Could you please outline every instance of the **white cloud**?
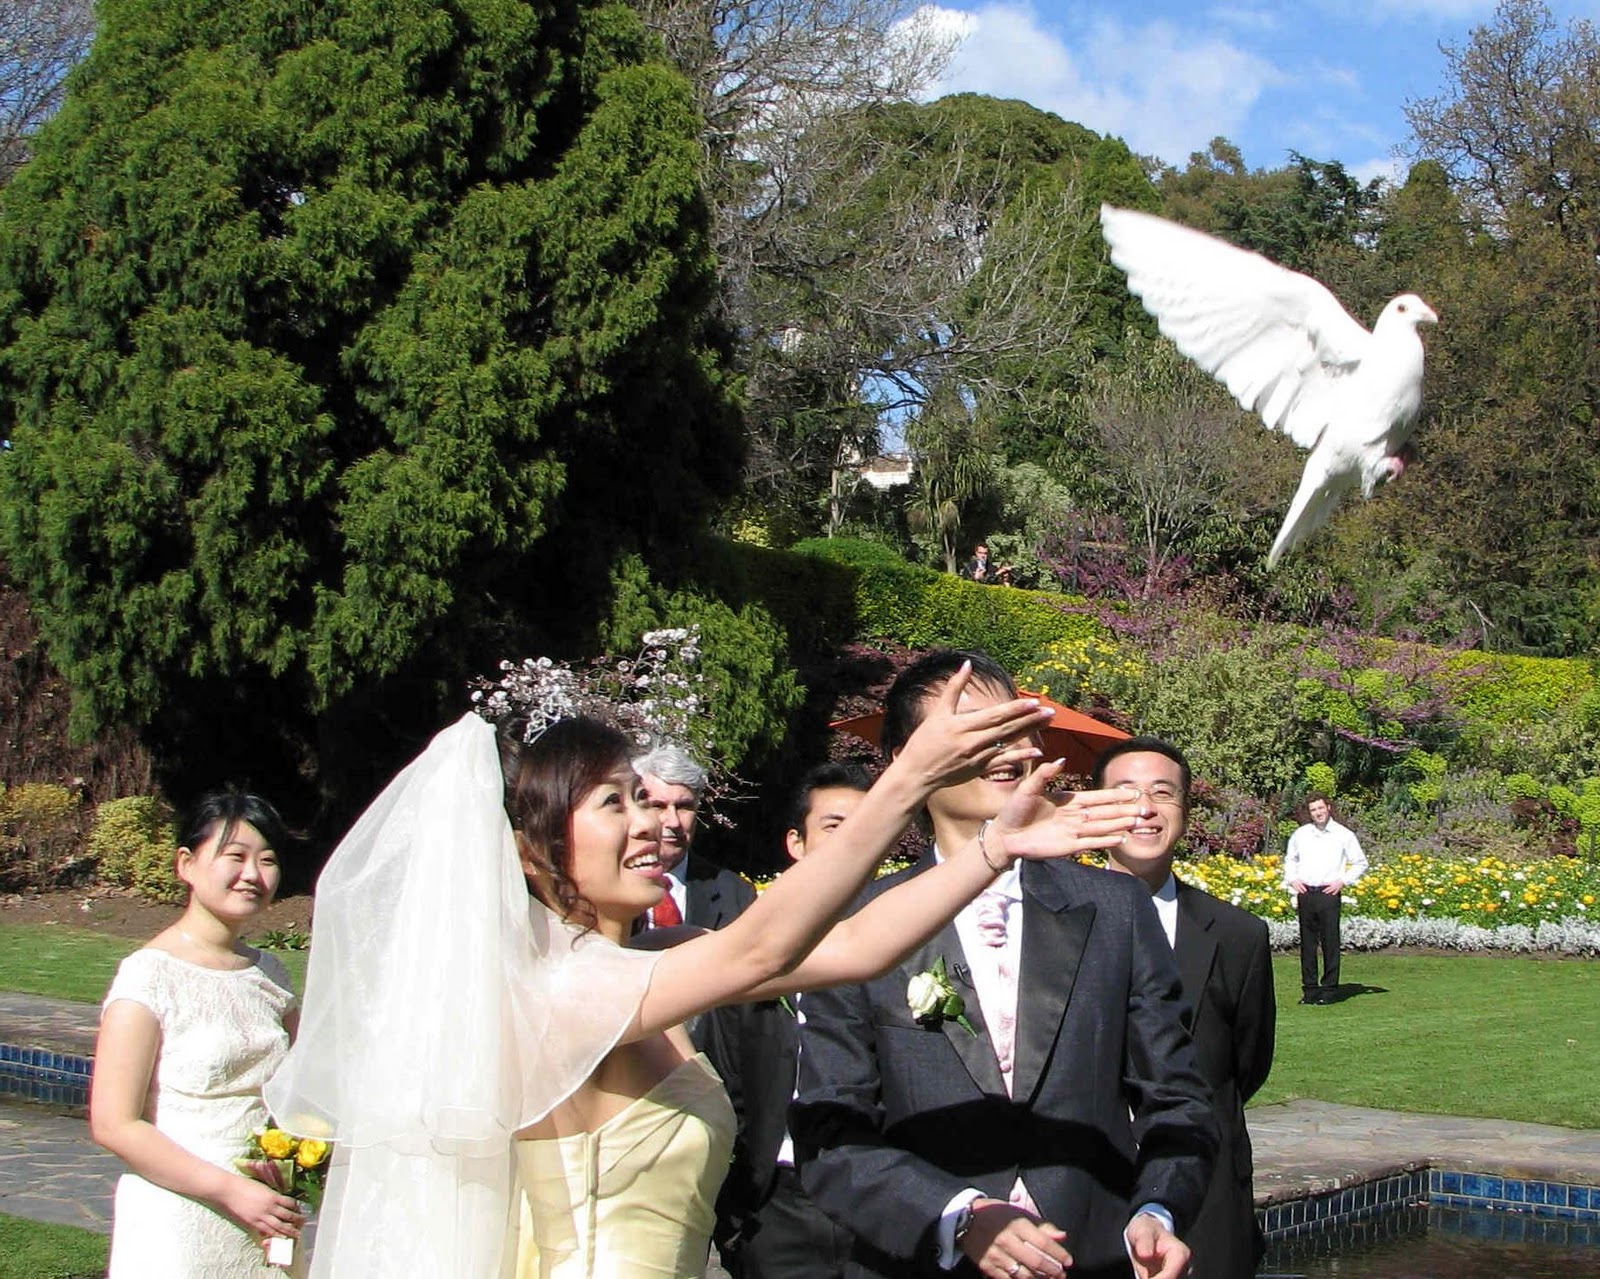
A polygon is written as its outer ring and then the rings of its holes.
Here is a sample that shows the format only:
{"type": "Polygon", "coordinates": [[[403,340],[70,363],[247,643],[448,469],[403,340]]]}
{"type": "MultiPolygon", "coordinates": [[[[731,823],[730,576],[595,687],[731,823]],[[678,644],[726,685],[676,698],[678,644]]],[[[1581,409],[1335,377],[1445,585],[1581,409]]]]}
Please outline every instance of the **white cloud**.
{"type": "Polygon", "coordinates": [[[1071,30],[1066,38],[1044,27],[1031,9],[998,2],[967,13],[941,9],[936,20],[961,24],[966,36],[934,94],[968,91],[1021,99],[1099,132],[1122,136],[1136,152],[1154,154],[1172,163],[1182,163],[1192,151],[1203,150],[1214,136],[1237,136],[1262,92],[1281,78],[1271,64],[1218,36],[1209,26],[1185,29],[1165,19],[1132,24],[1112,18],[1093,19],[1071,30]]]}
{"type": "Polygon", "coordinates": [[[1403,185],[1408,171],[1408,166],[1405,161],[1392,155],[1387,155],[1369,159],[1347,166],[1347,172],[1361,183],[1365,184],[1375,178],[1382,179],[1385,183],[1396,186],[1403,185]]]}
{"type": "Polygon", "coordinates": [[[1493,14],[1497,0],[1317,0],[1317,8],[1328,13],[1334,21],[1362,21],[1371,23],[1431,21],[1442,19],[1461,21],[1487,19],[1493,14]]]}
{"type": "Polygon", "coordinates": [[[1361,92],[1361,78],[1359,72],[1351,67],[1317,63],[1308,72],[1309,77],[1324,85],[1357,94],[1361,92]]]}
{"type": "Polygon", "coordinates": [[[1275,31],[1280,27],[1279,14],[1269,7],[1235,4],[1222,4],[1211,7],[1207,12],[1208,21],[1246,31],[1261,33],[1275,31]]]}

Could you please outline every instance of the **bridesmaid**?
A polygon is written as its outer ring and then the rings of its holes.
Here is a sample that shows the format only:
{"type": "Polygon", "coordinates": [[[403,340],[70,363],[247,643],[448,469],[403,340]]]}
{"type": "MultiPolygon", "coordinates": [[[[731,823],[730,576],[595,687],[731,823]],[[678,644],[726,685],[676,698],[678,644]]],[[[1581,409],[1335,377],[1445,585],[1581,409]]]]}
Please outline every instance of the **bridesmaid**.
{"type": "Polygon", "coordinates": [[[284,1271],[266,1265],[261,1241],[270,1236],[298,1237],[301,1220],[296,1201],[232,1170],[251,1130],[269,1120],[260,1089],[287,1052],[299,1013],[288,977],[280,962],[239,940],[272,901],[280,882],[279,850],[288,841],[283,821],[261,797],[228,789],[204,795],[184,824],[174,870],[188,889],[188,903],[179,919],[122,962],[106,996],[97,1043],[89,1115],[92,1139],[122,1158],[130,1170],[117,1184],[108,1279],[280,1279],[284,1271]]]}

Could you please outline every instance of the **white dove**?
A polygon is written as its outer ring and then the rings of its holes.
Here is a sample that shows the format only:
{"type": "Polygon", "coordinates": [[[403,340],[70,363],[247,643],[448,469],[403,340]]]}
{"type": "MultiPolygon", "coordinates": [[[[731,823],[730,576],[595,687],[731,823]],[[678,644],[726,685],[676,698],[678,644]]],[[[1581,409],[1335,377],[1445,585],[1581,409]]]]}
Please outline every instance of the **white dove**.
{"type": "Polygon", "coordinates": [[[1239,404],[1310,452],[1298,490],[1266,561],[1269,569],[1325,522],[1344,495],[1358,484],[1369,499],[1379,483],[1398,476],[1406,465],[1398,454],[1409,437],[1420,405],[1425,353],[1416,326],[1437,321],[1436,313],[1414,293],[1397,296],[1386,305],[1371,334],[1352,318],[1322,283],[1211,236],[1146,213],[1101,206],[1101,224],[1114,263],[1126,273],[1129,287],[1158,322],[1159,328],[1183,353],[1224,384],[1239,404]]]}

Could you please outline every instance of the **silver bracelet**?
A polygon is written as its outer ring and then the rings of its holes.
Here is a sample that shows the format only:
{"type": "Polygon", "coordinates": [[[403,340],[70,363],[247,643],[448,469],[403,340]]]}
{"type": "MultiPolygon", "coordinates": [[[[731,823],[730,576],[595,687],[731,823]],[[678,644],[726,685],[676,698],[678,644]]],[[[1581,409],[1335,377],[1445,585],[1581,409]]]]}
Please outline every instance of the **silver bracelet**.
{"type": "Polygon", "coordinates": [[[1009,869],[1010,860],[997,867],[988,856],[985,838],[988,829],[992,823],[992,819],[984,819],[980,824],[977,831],[976,839],[980,854],[988,868],[996,874],[1002,873],[1009,869]]]}

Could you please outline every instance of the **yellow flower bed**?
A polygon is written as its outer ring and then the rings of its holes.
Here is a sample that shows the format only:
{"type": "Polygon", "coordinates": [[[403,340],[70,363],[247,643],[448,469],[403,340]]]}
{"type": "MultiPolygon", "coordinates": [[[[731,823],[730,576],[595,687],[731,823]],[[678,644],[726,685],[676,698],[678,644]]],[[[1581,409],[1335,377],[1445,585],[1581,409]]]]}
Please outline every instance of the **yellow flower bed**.
{"type": "MultiPolygon", "coordinates": [[[[1571,918],[1586,919],[1594,916],[1600,895],[1600,864],[1563,857],[1512,864],[1491,856],[1471,859],[1430,858],[1410,853],[1375,859],[1364,877],[1343,890],[1347,914],[1378,918],[1451,919],[1482,926],[1521,924],[1529,926],[1571,918]]],[[[1222,856],[1179,861],[1175,870],[1184,880],[1267,919],[1292,920],[1295,914],[1288,893],[1281,888],[1282,858],[1276,855],[1245,862],[1222,856]]]]}
{"type": "MultiPolygon", "coordinates": [[[[1512,924],[1531,926],[1568,919],[1600,922],[1600,863],[1563,857],[1513,864],[1491,856],[1469,859],[1428,858],[1418,854],[1403,854],[1388,858],[1375,857],[1366,874],[1342,893],[1347,915],[1389,919],[1448,919],[1485,927],[1512,924]]],[[[1200,858],[1179,858],[1174,869],[1180,879],[1266,919],[1292,922],[1297,917],[1289,894],[1282,887],[1282,856],[1266,856],[1247,862],[1222,855],[1200,858]]],[[[880,877],[904,869],[905,862],[893,859],[879,868],[880,877]]],[[[1104,866],[1104,859],[1082,856],[1083,864],[1104,866]]],[[[754,881],[759,892],[770,884],[771,875],[754,881]]]]}

